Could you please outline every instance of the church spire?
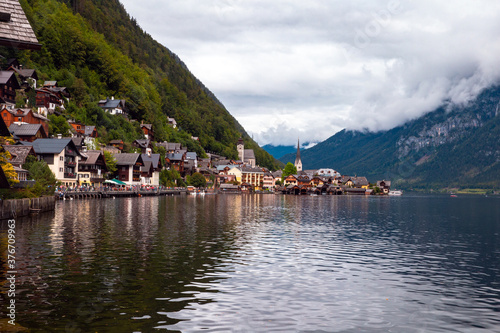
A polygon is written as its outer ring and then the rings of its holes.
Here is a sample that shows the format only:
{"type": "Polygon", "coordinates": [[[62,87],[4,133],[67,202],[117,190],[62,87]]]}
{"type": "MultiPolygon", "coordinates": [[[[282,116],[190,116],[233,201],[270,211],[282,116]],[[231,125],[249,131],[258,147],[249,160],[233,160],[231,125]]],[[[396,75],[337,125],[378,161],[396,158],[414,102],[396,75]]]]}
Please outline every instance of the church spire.
{"type": "Polygon", "coordinates": [[[294,164],[298,172],[302,171],[302,164],[300,154],[300,143],[298,138],[297,151],[295,162],[294,164]]]}

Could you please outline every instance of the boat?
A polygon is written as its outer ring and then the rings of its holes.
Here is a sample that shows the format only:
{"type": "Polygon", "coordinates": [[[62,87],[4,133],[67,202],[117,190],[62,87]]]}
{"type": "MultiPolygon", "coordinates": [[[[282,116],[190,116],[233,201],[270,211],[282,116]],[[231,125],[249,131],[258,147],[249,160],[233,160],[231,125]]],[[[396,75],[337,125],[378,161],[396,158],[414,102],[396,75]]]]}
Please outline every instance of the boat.
{"type": "Polygon", "coordinates": [[[388,195],[393,196],[400,196],[404,193],[400,190],[392,190],[390,191],[389,191],[388,195]]]}

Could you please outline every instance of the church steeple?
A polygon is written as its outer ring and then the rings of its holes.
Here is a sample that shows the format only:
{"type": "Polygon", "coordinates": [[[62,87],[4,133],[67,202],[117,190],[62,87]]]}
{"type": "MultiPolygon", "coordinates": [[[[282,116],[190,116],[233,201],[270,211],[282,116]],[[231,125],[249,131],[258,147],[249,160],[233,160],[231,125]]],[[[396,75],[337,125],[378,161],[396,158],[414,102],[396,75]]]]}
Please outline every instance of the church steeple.
{"type": "Polygon", "coordinates": [[[294,164],[298,172],[302,171],[302,164],[300,154],[300,143],[298,138],[297,151],[295,162],[294,164]]]}

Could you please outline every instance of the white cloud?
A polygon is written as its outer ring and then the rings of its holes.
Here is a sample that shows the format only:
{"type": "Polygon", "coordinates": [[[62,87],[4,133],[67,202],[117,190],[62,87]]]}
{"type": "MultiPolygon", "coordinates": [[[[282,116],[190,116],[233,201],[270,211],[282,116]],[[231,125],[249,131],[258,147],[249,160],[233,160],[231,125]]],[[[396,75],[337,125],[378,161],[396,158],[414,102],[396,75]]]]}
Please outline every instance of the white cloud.
{"type": "Polygon", "coordinates": [[[124,0],[125,7],[144,29],[160,42],[180,56],[190,69],[221,101],[246,129],[262,144],[295,144],[299,132],[302,141],[321,141],[343,128],[379,130],[388,129],[433,110],[444,102],[466,103],[485,87],[499,81],[498,56],[500,52],[500,4],[488,0],[472,1],[433,1],[405,2],[398,0],[376,1],[300,1],[284,0],[270,1],[216,0],[199,2],[191,0],[171,1],[144,0],[140,2],[124,0]]]}

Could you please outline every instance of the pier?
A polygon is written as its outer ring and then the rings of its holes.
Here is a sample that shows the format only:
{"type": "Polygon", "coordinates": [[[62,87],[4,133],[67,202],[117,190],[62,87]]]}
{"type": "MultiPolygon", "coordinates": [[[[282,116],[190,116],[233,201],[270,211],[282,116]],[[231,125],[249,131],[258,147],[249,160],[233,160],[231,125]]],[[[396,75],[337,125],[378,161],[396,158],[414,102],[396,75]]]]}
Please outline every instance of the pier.
{"type": "Polygon", "coordinates": [[[154,196],[183,195],[187,193],[187,190],[183,188],[179,188],[175,189],[147,190],[107,190],[85,191],[72,191],[56,192],[55,195],[56,198],[62,200],[85,199],[101,198],[124,197],[131,197],[154,196]]]}

